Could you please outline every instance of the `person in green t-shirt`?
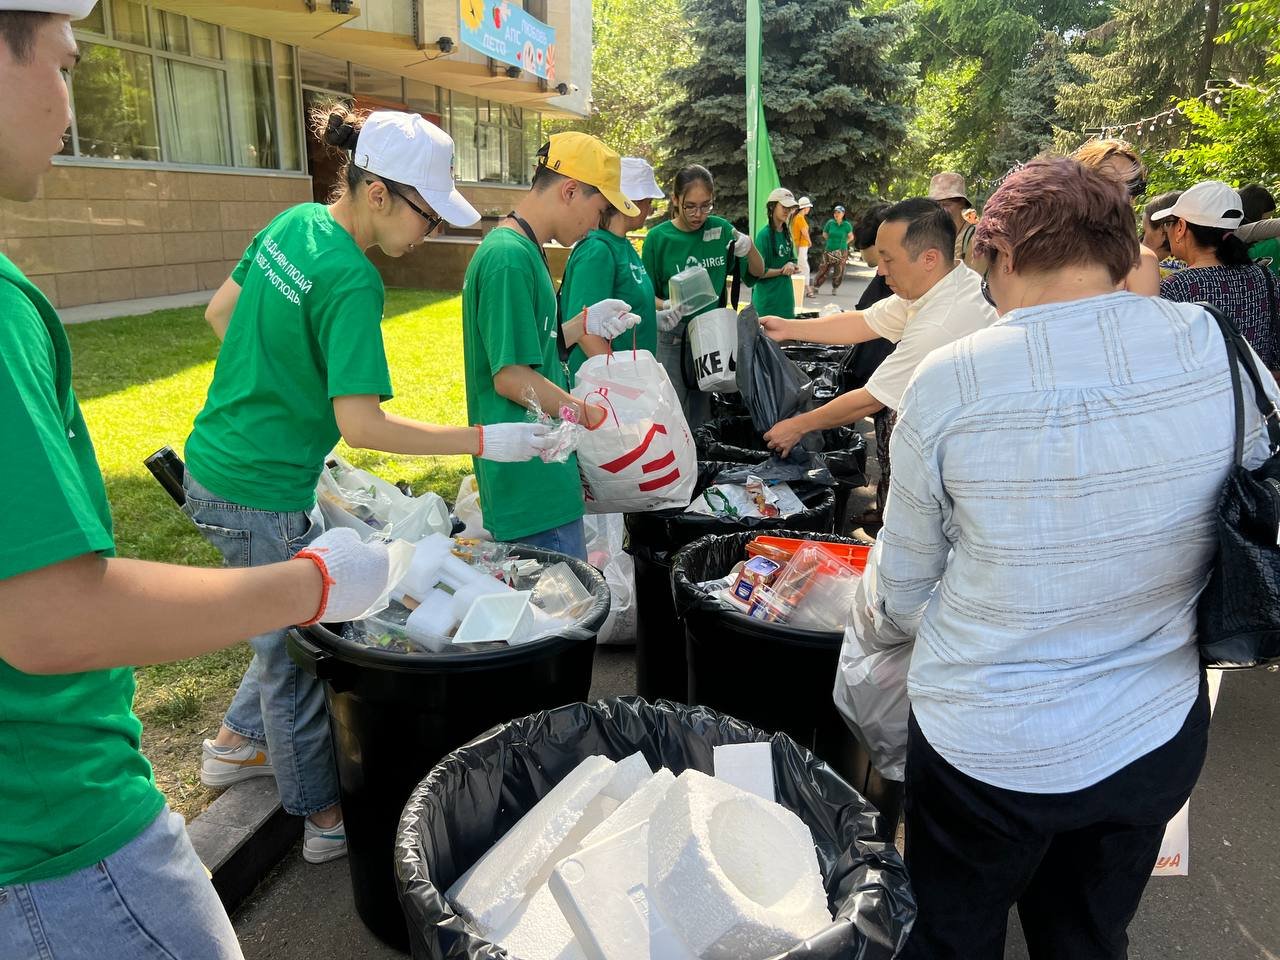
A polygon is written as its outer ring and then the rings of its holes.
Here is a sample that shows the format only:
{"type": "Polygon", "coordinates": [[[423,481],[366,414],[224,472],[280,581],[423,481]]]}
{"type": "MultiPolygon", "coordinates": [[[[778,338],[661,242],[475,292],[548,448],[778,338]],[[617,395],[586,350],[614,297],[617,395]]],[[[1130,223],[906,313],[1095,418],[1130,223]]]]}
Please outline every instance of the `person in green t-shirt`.
{"type": "Polygon", "coordinates": [[[657,358],[666,370],[681,401],[691,431],[708,419],[710,408],[709,396],[698,390],[687,342],[688,322],[697,315],[718,306],[715,302],[687,315],[670,303],[670,278],[692,266],[705,267],[722,306],[727,300],[726,284],[739,258],[746,260],[749,275],[761,278],[766,269],[749,236],[738,231],[729,220],[714,215],[714,180],[709,170],[699,165],[689,165],[676,174],[671,195],[673,218],[654,227],[646,236],[640,256],[657,293],[659,334],[657,358]]]}
{"type": "Polygon", "coordinates": [[[575,246],[566,266],[560,291],[559,304],[562,322],[577,316],[584,307],[610,297],[625,301],[641,319],[634,329],[611,342],[588,334],[570,350],[568,364],[571,382],[587,357],[617,350],[641,349],[656,354],[658,332],[654,288],[637,252],[627,236],[629,231],[641,228],[651,213],[653,200],[664,196],[655,179],[652,167],[642,158],[623,157],[621,163],[621,190],[640,210],[635,217],[626,217],[610,204],[601,215],[600,224],[575,246]]]}
{"type": "MultiPolygon", "coordinates": [[[[9,508],[0,517],[0,886],[0,956],[73,958],[157,956],[230,960],[242,958],[234,931],[179,816],[168,809],[140,746],[141,725],[133,711],[134,667],[197,656],[292,623],[349,618],[365,610],[385,588],[389,566],[385,546],[362,544],[352,530],[326,534],[295,559],[249,571],[190,568],[117,557],[105,485],[74,389],[69,342],[53,306],[7,257],[0,255],[0,441],[10,460],[0,485],[9,508]]],[[[89,14],[94,0],[28,0],[25,10],[0,10],[0,85],[23,96],[0,99],[0,120],[13,135],[0,139],[0,199],[19,203],[32,200],[69,123],[68,76],[79,57],[70,21],[89,14]]]]}
{"type": "MultiPolygon", "coordinates": [[[[524,461],[548,446],[547,428],[536,424],[497,423],[479,427],[446,427],[420,423],[385,412],[380,404],[393,394],[381,335],[384,283],[364,251],[374,245],[393,258],[411,251],[445,222],[469,226],[480,217],[453,185],[453,141],[441,130],[416,114],[385,111],[368,112],[341,105],[317,107],[311,118],[314,130],[341,158],[337,192],[329,205],[305,203],[281,213],[255,237],[230,277],[216,293],[205,315],[223,342],[206,402],[186,443],[186,512],[231,566],[250,566],[286,559],[325,529],[314,493],[326,458],[340,438],[355,447],[415,455],[470,454],[492,461],[524,461]]],[[[322,862],[345,854],[346,844],[322,685],[289,658],[284,631],[252,638],[253,659],[215,737],[204,742],[200,780],[208,787],[224,787],[250,777],[274,774],[285,811],[306,818],[303,855],[308,862],[322,862]]]]}
{"type": "Polygon", "coordinates": [[[849,250],[853,240],[853,224],[845,220],[845,209],[843,205],[835,205],[832,216],[823,227],[824,253],[819,272],[813,284],[815,291],[819,291],[830,272],[833,295],[837,291],[844,279],[849,250]]]}
{"type": "MultiPolygon", "coordinates": [[[[542,245],[550,239],[569,247],[581,240],[611,204],[625,217],[636,217],[639,209],[620,192],[620,157],[594,137],[579,133],[555,134],[537,153],[537,165],[530,189],[506,218],[484,238],[468,266],[463,285],[463,336],[468,416],[490,422],[523,422],[532,399],[548,415],[573,416],[590,429],[600,428],[606,415],[602,407],[582,403],[568,393],[568,374],[561,354],[588,335],[611,341],[640,322],[629,303],[611,296],[582,308],[570,320],[560,322],[554,283],[542,245]]],[[[585,559],[584,504],[576,457],[572,455],[562,462],[493,463],[476,459],[475,468],[485,528],[499,541],[525,543],[585,559]]]]}
{"type": "Polygon", "coordinates": [[[770,193],[766,202],[766,222],[757,233],[754,246],[760,251],[766,270],[760,279],[747,278],[748,285],[752,285],[752,304],[760,316],[777,316],[792,320],[795,315],[794,289],[791,277],[799,271],[789,220],[798,205],[791,191],[780,187],[770,193]]]}

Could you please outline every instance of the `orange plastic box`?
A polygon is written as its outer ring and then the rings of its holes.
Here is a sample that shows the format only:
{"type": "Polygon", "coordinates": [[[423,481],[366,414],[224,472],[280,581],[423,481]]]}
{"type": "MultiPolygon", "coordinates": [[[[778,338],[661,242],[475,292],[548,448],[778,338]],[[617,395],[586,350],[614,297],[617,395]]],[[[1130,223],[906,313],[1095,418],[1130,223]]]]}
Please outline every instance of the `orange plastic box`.
{"type": "Polygon", "coordinates": [[[748,557],[763,555],[780,563],[789,560],[803,543],[812,543],[860,572],[864,572],[871,547],[859,544],[845,544],[761,535],[748,542],[746,549],[748,557]]]}

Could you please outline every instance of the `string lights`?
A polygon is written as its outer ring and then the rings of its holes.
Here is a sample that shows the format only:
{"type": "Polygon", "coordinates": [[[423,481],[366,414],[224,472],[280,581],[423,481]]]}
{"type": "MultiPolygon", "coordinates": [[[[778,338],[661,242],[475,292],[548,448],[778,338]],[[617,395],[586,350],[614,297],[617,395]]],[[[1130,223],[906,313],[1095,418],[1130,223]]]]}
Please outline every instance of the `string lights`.
{"type": "MultiPolygon", "coordinates": [[[[1182,106],[1178,105],[1154,115],[1120,123],[1110,123],[1096,127],[1086,127],[1082,133],[1090,136],[1126,139],[1131,131],[1139,139],[1157,132],[1160,128],[1173,126],[1176,118],[1184,113],[1182,106]]],[[[1223,94],[1234,89],[1244,89],[1257,91],[1269,97],[1279,88],[1265,88],[1231,79],[1223,81],[1209,81],[1204,92],[1193,100],[1197,102],[1210,103],[1214,106],[1220,106],[1223,101],[1223,94]]]]}

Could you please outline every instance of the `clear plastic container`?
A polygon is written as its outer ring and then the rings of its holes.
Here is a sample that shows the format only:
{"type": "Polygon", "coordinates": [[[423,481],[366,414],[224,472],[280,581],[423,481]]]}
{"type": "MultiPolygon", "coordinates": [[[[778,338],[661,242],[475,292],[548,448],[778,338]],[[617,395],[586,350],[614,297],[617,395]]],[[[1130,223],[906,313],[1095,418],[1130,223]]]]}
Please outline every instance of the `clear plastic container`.
{"type": "Polygon", "coordinates": [[[671,277],[669,284],[669,297],[673,307],[679,307],[684,315],[688,316],[719,301],[718,295],[714,289],[710,276],[704,267],[697,265],[687,268],[671,277]]]}
{"type": "Polygon", "coordinates": [[[589,610],[594,598],[567,564],[560,562],[544,570],[532,592],[532,602],[545,613],[553,617],[575,621],[589,610]]]}

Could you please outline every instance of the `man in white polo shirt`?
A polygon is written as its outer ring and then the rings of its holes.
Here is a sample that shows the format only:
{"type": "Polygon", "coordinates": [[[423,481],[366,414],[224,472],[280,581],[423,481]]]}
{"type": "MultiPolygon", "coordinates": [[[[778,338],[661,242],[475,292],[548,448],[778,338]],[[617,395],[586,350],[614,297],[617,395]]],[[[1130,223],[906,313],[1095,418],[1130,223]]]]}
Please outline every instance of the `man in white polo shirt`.
{"type": "MultiPolygon", "coordinates": [[[[842,395],[813,410],[778,422],[764,436],[770,447],[784,457],[807,433],[853,423],[864,417],[874,416],[881,464],[888,465],[888,445],[898,404],[919,363],[932,351],[991,324],[997,315],[982,291],[982,277],[954,258],[955,226],[947,210],[932,200],[914,197],[889,207],[875,237],[880,261],[877,269],[895,294],[870,306],[867,310],[845,312],[814,320],[786,320],[776,317],[760,318],[766,334],[775,341],[798,340],[835,344],[854,344],[882,337],[899,344],[863,387],[842,395]]],[[[889,470],[883,468],[881,489],[887,494],[889,470]]]]}

